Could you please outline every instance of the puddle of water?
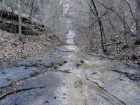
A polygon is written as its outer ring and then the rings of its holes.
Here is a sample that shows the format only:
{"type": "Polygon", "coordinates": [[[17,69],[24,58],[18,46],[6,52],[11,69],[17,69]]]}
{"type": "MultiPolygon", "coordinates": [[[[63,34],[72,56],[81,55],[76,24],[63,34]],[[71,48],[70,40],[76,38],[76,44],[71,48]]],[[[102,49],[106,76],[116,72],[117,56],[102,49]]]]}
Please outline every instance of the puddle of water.
{"type": "Polygon", "coordinates": [[[74,39],[73,39],[66,40],[66,43],[69,44],[74,44],[74,42],[75,44],[74,39]]]}
{"type": "Polygon", "coordinates": [[[63,3],[63,13],[66,14],[67,14],[69,9],[69,5],[68,0],[65,1],[65,4],[64,1],[61,0],[60,3],[64,2],[63,3]]]}
{"type": "Polygon", "coordinates": [[[66,36],[67,39],[70,39],[71,37],[71,39],[75,37],[76,36],[75,31],[70,30],[66,36]]]}
{"type": "Polygon", "coordinates": [[[78,51],[78,47],[75,45],[74,38],[76,36],[75,31],[69,30],[68,34],[66,36],[66,40],[67,38],[66,43],[69,44],[64,47],[68,49],[69,49],[69,50],[77,52],[78,51]]]}
{"type": "Polygon", "coordinates": [[[77,52],[78,51],[78,47],[74,45],[67,45],[69,46],[65,46],[65,48],[69,49],[69,50],[77,52]]]}

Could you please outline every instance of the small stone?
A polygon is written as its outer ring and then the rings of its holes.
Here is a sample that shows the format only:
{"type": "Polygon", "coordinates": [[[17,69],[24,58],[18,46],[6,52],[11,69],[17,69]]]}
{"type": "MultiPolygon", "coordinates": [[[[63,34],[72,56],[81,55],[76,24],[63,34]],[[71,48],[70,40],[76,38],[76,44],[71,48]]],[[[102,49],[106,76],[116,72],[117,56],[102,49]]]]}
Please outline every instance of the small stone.
{"type": "Polygon", "coordinates": [[[7,81],[10,81],[12,79],[6,78],[7,81]]]}
{"type": "Polygon", "coordinates": [[[59,65],[60,66],[62,66],[61,62],[59,65]]]}
{"type": "Polygon", "coordinates": [[[60,58],[62,56],[58,55],[57,57],[60,58]]]}
{"type": "Polygon", "coordinates": [[[49,101],[45,101],[45,104],[49,103],[49,101]]]}
{"type": "Polygon", "coordinates": [[[2,74],[6,74],[6,72],[1,72],[2,74]]]}
{"type": "Polygon", "coordinates": [[[54,66],[53,69],[57,69],[58,67],[59,66],[54,66]]]}
{"type": "Polygon", "coordinates": [[[97,72],[93,72],[92,75],[95,74],[97,74],[97,72]]]}
{"type": "Polygon", "coordinates": [[[66,61],[63,62],[64,64],[68,62],[66,61]]]}
{"type": "Polygon", "coordinates": [[[83,59],[82,61],[81,59],[80,63],[84,63],[83,59]]]}
{"type": "Polygon", "coordinates": [[[76,67],[78,67],[82,64],[78,64],[77,62],[76,67]]]}

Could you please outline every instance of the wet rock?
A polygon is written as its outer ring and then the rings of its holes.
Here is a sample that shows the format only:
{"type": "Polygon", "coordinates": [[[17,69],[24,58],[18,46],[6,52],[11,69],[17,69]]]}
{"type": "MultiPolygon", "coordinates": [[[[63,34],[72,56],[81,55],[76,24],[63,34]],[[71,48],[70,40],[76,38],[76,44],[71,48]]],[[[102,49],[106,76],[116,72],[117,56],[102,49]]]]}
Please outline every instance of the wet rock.
{"type": "Polygon", "coordinates": [[[58,69],[58,66],[55,65],[53,68],[54,69],[58,69]]]}
{"type": "Polygon", "coordinates": [[[140,75],[128,73],[129,72],[122,72],[118,70],[113,70],[113,71],[118,73],[121,74],[125,75],[127,77],[131,80],[135,81],[139,81],[140,79],[140,75]]]}
{"type": "Polygon", "coordinates": [[[81,59],[80,63],[84,63],[83,59],[82,61],[81,59]]]}
{"type": "Polygon", "coordinates": [[[138,59],[138,57],[137,56],[133,54],[131,57],[132,60],[134,61],[138,59]]]}
{"type": "Polygon", "coordinates": [[[34,77],[40,74],[39,72],[33,72],[33,73],[29,75],[32,77],[34,77]]]}
{"type": "Polygon", "coordinates": [[[78,63],[74,66],[78,67],[82,64],[78,63]]]}
{"type": "MultiPolygon", "coordinates": [[[[79,50],[77,46],[72,42],[76,34],[75,28],[73,28],[72,20],[68,20],[68,24],[69,30],[66,36],[68,41],[67,40],[68,45],[60,46],[58,50],[62,52],[62,58],[58,58],[58,53],[56,50],[50,54],[45,53],[43,54],[38,54],[33,56],[17,62],[17,64],[23,66],[12,66],[1,69],[2,72],[6,72],[6,74],[0,74],[0,89],[2,92],[0,95],[0,105],[13,105],[17,104],[24,105],[79,105],[103,105],[101,104],[108,105],[139,105],[140,101],[140,90],[139,85],[140,87],[139,75],[139,71],[134,70],[127,67],[123,64],[119,62],[107,59],[107,57],[103,55],[93,54],[86,55],[79,50]],[[41,73],[43,69],[45,72],[41,73]],[[25,68],[27,64],[27,70],[25,68]],[[51,70],[55,68],[57,70],[51,70]],[[8,77],[9,81],[6,80],[8,77]],[[59,64],[59,69],[57,68],[59,64]],[[24,82],[19,81],[23,80],[24,82]]],[[[76,7],[70,10],[68,14],[72,18],[75,10],[76,10],[78,5],[83,7],[80,2],[77,3],[77,7],[75,1],[69,4],[65,3],[69,6],[76,7]]],[[[65,10],[69,9],[64,7],[65,10]]]]}
{"type": "Polygon", "coordinates": [[[135,41],[135,45],[140,45],[140,39],[138,39],[135,41]]]}
{"type": "MultiPolygon", "coordinates": [[[[44,105],[44,103],[47,104],[53,102],[54,98],[55,98],[52,94],[60,83],[62,75],[60,73],[59,76],[55,73],[46,73],[48,74],[41,75],[36,77],[30,78],[23,82],[14,82],[12,86],[11,84],[11,88],[7,87],[7,91],[6,89],[5,93],[3,89],[3,91],[4,93],[0,94],[0,105],[15,105],[15,103],[19,103],[21,105],[44,105]],[[17,89],[14,89],[15,88],[17,89]]],[[[57,104],[56,101],[55,104],[57,104]]]]}
{"type": "Polygon", "coordinates": [[[62,66],[61,62],[60,64],[59,62],[59,66],[62,66]]]}
{"type": "Polygon", "coordinates": [[[67,61],[63,61],[64,64],[68,62],[67,61]]]}

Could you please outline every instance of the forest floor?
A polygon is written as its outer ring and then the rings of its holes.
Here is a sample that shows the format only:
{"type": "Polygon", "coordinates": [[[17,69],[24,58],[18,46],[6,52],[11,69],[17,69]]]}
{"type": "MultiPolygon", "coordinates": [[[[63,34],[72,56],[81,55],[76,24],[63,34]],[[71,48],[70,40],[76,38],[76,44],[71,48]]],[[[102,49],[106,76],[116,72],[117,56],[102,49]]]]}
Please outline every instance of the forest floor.
{"type": "Polygon", "coordinates": [[[57,47],[52,51],[39,54],[35,54],[31,56],[28,56],[24,58],[20,58],[15,60],[8,60],[0,63],[0,105],[94,105],[110,105],[139,105],[140,101],[140,71],[133,69],[129,68],[122,63],[117,61],[108,59],[106,55],[96,54],[92,53],[88,54],[82,51],[81,52],[81,48],[75,45],[74,38],[76,35],[74,30],[70,30],[66,36],[66,44],[57,47]]]}
{"type": "MultiPolygon", "coordinates": [[[[132,42],[133,44],[134,42],[136,38],[136,37],[133,36],[133,38],[132,36],[128,42],[128,45],[125,46],[124,43],[121,43],[117,45],[118,44],[112,44],[108,46],[108,53],[110,53],[106,55],[109,59],[116,60],[117,60],[127,65],[132,68],[140,70],[140,46],[132,46],[132,42]]],[[[88,48],[89,44],[89,42],[87,38],[87,36],[83,35],[79,36],[78,35],[75,39],[76,45],[80,47],[81,49],[82,47],[83,52],[92,53],[101,54],[105,55],[104,54],[101,47],[100,41],[100,37],[93,41],[94,43],[94,41],[98,43],[95,43],[95,45],[93,45],[93,48],[88,48]]],[[[94,36],[93,39],[95,39],[94,36]]],[[[112,41],[111,43],[113,43],[112,41]]]]}
{"type": "Polygon", "coordinates": [[[0,33],[0,61],[7,59],[16,59],[18,57],[24,57],[40,53],[49,52],[50,52],[50,49],[56,46],[60,45],[64,43],[64,39],[62,37],[52,34],[48,35],[44,34],[40,35],[30,35],[24,36],[24,40],[20,41],[18,36],[15,34],[14,34],[4,31],[1,30],[0,33]]]}

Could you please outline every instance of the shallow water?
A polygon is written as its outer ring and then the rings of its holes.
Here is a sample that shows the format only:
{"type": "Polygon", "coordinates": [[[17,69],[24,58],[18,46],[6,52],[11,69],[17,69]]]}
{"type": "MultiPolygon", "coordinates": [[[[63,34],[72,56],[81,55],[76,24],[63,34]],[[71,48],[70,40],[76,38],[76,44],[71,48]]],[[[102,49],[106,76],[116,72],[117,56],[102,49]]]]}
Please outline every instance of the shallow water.
{"type": "MultiPolygon", "coordinates": [[[[52,53],[39,54],[32,56],[20,61],[15,62],[13,66],[8,67],[4,66],[4,68],[0,69],[0,105],[139,105],[140,101],[140,81],[134,81],[129,78],[123,74],[129,73],[134,75],[139,73],[138,71],[128,68],[123,64],[119,62],[107,59],[106,60],[104,56],[95,54],[88,54],[81,52],[79,47],[75,45],[74,39],[77,34],[71,18],[65,18],[66,23],[65,25],[68,31],[66,35],[66,45],[61,46],[57,47],[57,51],[52,53]],[[124,72],[124,73],[120,74],[119,71],[124,72]],[[119,72],[114,72],[114,70],[117,71],[119,72]]],[[[69,4],[68,0],[65,3],[63,15],[71,13],[70,7],[74,5],[69,4]]]]}

